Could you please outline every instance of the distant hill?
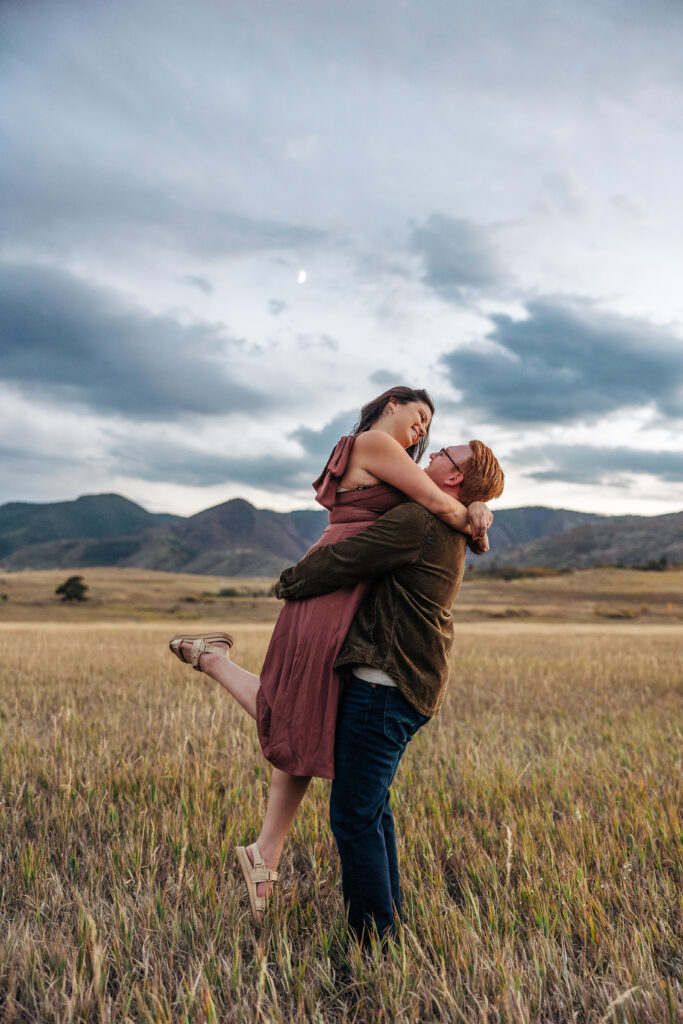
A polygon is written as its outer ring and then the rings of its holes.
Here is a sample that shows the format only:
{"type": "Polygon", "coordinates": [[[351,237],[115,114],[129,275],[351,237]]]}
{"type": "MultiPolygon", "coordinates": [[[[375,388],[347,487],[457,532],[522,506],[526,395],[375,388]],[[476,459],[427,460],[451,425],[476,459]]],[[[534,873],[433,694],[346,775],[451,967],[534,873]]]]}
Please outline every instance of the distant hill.
{"type": "Polygon", "coordinates": [[[152,514],[133,502],[117,494],[84,495],[73,501],[45,504],[15,502],[0,506],[0,565],[7,567],[36,568],[87,563],[69,561],[60,563],[57,553],[61,548],[72,552],[91,551],[96,560],[89,560],[87,564],[114,564],[110,559],[115,557],[111,542],[124,537],[130,548],[132,539],[159,524],[172,522],[180,518],[169,514],[152,514]]]}
{"type": "Polygon", "coordinates": [[[243,499],[235,499],[187,518],[164,514],[152,514],[119,494],[80,497],[74,501],[49,504],[13,503],[0,506],[0,567],[8,570],[102,566],[118,566],[225,575],[277,575],[283,567],[299,559],[321,534],[327,522],[327,512],[306,510],[283,514],[255,508],[243,499]]]}
{"type": "Polygon", "coordinates": [[[671,564],[683,562],[683,512],[654,517],[625,516],[621,517],[601,517],[573,528],[550,534],[527,543],[495,547],[492,539],[492,558],[488,565],[482,561],[480,568],[485,569],[492,564],[526,566],[533,565],[554,568],[587,568],[600,563],[623,565],[642,565],[664,558],[671,564]]]}
{"type": "MultiPolygon", "coordinates": [[[[48,504],[13,503],[0,506],[0,568],[7,570],[120,566],[170,571],[231,576],[273,576],[298,559],[318,539],[328,520],[326,511],[306,510],[284,513],[258,509],[243,499],[234,499],[189,517],[150,513],[118,494],[84,496],[73,501],[48,504]]],[[[602,561],[636,565],[665,556],[671,561],[683,561],[683,513],[657,517],[606,517],[569,510],[529,507],[497,511],[490,535],[492,552],[483,559],[470,559],[477,570],[500,564],[585,567],[602,561]]]]}
{"type": "Polygon", "coordinates": [[[319,537],[327,522],[327,512],[321,511],[282,513],[257,509],[245,500],[235,499],[187,518],[160,527],[145,535],[144,542],[135,554],[127,557],[119,564],[192,573],[235,576],[276,575],[286,566],[298,560],[319,537]]]}
{"type": "Polygon", "coordinates": [[[563,509],[555,509],[539,506],[529,506],[496,512],[493,525],[488,534],[492,551],[499,552],[511,545],[520,545],[588,523],[604,521],[605,517],[595,514],[563,509]]]}

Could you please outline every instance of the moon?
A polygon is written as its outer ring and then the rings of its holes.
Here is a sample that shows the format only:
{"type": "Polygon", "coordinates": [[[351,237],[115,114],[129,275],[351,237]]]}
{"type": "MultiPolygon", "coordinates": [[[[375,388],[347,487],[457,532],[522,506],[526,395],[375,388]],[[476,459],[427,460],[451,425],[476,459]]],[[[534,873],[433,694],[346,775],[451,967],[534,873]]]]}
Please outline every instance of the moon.
{"type": "Polygon", "coordinates": [[[306,270],[300,269],[297,276],[297,284],[301,284],[305,283],[307,277],[306,270]]]}

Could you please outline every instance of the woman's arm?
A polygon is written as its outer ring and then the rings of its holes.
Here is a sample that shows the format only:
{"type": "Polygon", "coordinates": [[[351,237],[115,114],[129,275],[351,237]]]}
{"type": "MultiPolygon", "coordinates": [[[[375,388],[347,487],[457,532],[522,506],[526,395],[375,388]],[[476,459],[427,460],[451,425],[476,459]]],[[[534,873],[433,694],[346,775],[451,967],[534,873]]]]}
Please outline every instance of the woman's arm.
{"type": "Polygon", "coordinates": [[[382,430],[360,433],[355,441],[352,457],[356,462],[356,468],[362,468],[378,479],[400,490],[446,522],[449,526],[463,533],[471,534],[467,507],[441,490],[438,486],[410,457],[396,440],[382,430]]]}

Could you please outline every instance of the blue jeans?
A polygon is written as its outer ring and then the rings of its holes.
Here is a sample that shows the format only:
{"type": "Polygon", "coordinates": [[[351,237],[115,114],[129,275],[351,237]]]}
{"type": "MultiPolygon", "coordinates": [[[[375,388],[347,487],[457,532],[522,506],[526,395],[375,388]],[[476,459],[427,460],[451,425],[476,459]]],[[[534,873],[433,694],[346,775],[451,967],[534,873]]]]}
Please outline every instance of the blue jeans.
{"type": "Polygon", "coordinates": [[[401,694],[397,688],[369,683],[353,677],[345,685],[339,706],[335,744],[335,778],[331,788],[330,819],[341,861],[343,893],[349,916],[349,925],[362,941],[366,931],[376,929],[382,937],[394,931],[394,915],[401,918],[401,896],[393,817],[390,805],[390,787],[407,744],[418,729],[428,721],[401,694]]]}

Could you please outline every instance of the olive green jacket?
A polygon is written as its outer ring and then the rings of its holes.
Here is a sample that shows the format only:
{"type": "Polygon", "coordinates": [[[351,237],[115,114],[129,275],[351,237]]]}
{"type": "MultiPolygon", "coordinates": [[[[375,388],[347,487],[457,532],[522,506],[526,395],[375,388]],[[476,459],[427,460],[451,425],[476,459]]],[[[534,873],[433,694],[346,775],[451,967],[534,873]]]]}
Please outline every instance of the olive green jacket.
{"type": "Polygon", "coordinates": [[[313,550],[298,564],[283,571],[275,591],[278,597],[294,600],[320,595],[362,581],[373,581],[356,615],[335,665],[338,669],[358,663],[381,669],[395,679],[401,693],[420,713],[431,717],[441,708],[448,680],[448,657],[453,641],[452,605],[462,580],[465,562],[466,538],[417,503],[409,502],[399,505],[353,537],[313,550]]]}

